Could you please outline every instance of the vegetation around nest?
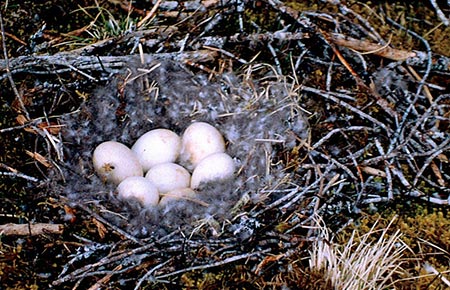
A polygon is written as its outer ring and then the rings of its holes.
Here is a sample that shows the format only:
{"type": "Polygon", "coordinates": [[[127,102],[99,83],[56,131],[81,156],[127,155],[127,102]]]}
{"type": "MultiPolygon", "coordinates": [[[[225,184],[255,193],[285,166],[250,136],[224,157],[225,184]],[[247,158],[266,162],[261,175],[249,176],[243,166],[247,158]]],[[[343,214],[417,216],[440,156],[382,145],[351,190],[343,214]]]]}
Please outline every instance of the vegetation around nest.
{"type": "Polygon", "coordinates": [[[0,149],[0,283],[7,289],[101,289],[172,289],[176,287],[192,289],[387,289],[438,289],[450,286],[448,261],[450,238],[448,210],[450,175],[449,155],[450,143],[449,29],[448,8],[431,0],[429,7],[418,1],[413,4],[399,2],[371,3],[328,1],[201,1],[97,1],[90,7],[83,1],[54,1],[8,1],[2,5],[0,19],[3,58],[0,62],[0,134],[3,145],[0,149]],[[146,210],[135,204],[117,200],[115,189],[96,178],[89,160],[96,144],[113,137],[129,145],[147,130],[163,126],[180,133],[193,120],[210,121],[224,134],[231,155],[239,166],[235,181],[209,185],[199,191],[200,200],[197,205],[176,204],[176,218],[162,210],[146,210]]]}

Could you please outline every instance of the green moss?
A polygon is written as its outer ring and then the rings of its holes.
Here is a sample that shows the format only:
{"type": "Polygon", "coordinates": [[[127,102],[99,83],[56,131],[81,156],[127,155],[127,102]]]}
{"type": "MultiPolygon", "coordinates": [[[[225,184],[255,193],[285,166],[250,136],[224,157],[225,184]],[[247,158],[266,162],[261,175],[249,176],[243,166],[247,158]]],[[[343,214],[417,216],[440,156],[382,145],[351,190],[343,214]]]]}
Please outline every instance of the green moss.
{"type": "Polygon", "coordinates": [[[317,1],[286,1],[285,3],[290,7],[299,11],[315,11],[319,9],[319,4],[318,6],[317,1]]]}

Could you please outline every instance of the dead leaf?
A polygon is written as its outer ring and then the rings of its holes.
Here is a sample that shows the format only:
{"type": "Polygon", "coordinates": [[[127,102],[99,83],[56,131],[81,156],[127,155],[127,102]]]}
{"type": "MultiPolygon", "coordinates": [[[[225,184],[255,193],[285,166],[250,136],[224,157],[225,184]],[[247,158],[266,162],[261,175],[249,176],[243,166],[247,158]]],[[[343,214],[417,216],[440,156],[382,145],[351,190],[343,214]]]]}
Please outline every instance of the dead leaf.
{"type": "Polygon", "coordinates": [[[439,185],[443,187],[445,186],[445,182],[441,173],[438,167],[434,161],[433,160],[430,164],[430,166],[434,174],[437,177],[437,181],[439,185]]]}
{"type": "Polygon", "coordinates": [[[97,219],[93,218],[92,220],[95,225],[96,225],[98,233],[101,239],[102,239],[106,236],[105,235],[108,231],[106,227],[99,221],[97,219]]]}
{"type": "Polygon", "coordinates": [[[76,221],[76,210],[66,205],[64,205],[64,207],[65,213],[67,217],[70,217],[70,222],[73,223],[76,221]]]}
{"type": "Polygon", "coordinates": [[[444,154],[442,153],[438,155],[437,158],[438,159],[442,162],[447,163],[449,162],[449,160],[447,156],[444,154]]]}
{"type": "Polygon", "coordinates": [[[259,263],[255,271],[255,274],[259,275],[261,272],[263,267],[265,267],[268,263],[275,262],[279,260],[284,257],[284,254],[278,254],[280,255],[268,256],[264,259],[264,260],[259,263]]]}
{"type": "Polygon", "coordinates": [[[60,131],[63,126],[53,122],[47,123],[49,122],[43,122],[38,125],[38,128],[45,130],[47,130],[50,134],[55,135],[59,134],[60,131]]]}
{"type": "Polygon", "coordinates": [[[48,168],[52,167],[52,165],[45,157],[40,154],[36,152],[32,152],[27,150],[25,150],[26,154],[33,158],[34,159],[41,164],[48,168]]]}
{"type": "Polygon", "coordinates": [[[22,114],[18,114],[16,118],[16,120],[19,125],[23,125],[28,122],[28,119],[22,114]]]}
{"type": "Polygon", "coordinates": [[[370,175],[377,176],[385,178],[386,177],[386,173],[383,171],[372,167],[366,166],[360,166],[360,169],[364,172],[370,175]]]}

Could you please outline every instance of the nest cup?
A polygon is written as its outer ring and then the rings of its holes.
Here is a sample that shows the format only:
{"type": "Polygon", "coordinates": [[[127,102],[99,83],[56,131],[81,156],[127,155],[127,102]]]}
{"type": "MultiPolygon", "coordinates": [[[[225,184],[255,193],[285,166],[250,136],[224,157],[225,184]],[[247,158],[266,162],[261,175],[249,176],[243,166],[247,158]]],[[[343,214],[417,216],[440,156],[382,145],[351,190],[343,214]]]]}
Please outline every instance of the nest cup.
{"type": "Polygon", "coordinates": [[[65,127],[63,134],[66,157],[64,166],[57,172],[51,186],[53,191],[56,186],[75,208],[78,204],[108,208],[102,215],[105,219],[137,236],[162,235],[179,228],[190,229],[201,220],[223,221],[234,217],[237,202],[245,195],[251,204],[265,199],[265,191],[276,186],[280,188],[279,180],[286,180],[287,173],[281,165],[274,165],[273,161],[279,150],[288,150],[296,145],[297,140],[307,138],[308,125],[298,107],[298,101],[290,98],[288,87],[274,75],[264,84],[246,82],[236,75],[226,74],[219,76],[213,81],[208,80],[208,76],[201,73],[194,73],[178,63],[157,60],[144,71],[142,65],[129,63],[129,68],[122,73],[112,76],[107,84],[98,88],[81,107],[78,113],[65,116],[63,120],[65,127]],[[165,128],[180,134],[194,121],[208,122],[222,133],[227,144],[226,152],[235,159],[237,170],[234,179],[206,184],[199,189],[195,200],[179,200],[161,207],[143,208],[135,201],[120,201],[116,196],[114,186],[103,182],[94,172],[91,160],[92,152],[99,143],[109,140],[114,140],[130,146],[142,135],[152,129],[165,128]]]}

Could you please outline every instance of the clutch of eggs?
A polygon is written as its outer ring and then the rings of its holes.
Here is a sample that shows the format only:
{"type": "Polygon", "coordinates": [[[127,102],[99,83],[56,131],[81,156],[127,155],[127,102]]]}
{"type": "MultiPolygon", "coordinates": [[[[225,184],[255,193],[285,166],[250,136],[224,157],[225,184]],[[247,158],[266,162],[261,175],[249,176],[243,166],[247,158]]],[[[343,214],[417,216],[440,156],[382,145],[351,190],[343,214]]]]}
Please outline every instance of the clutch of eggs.
{"type": "Polygon", "coordinates": [[[186,128],[181,137],[167,129],[154,129],[141,136],[130,149],[125,145],[115,141],[107,141],[100,144],[95,148],[92,158],[94,170],[105,182],[110,182],[117,185],[118,198],[137,200],[142,206],[147,207],[158,205],[163,206],[174,200],[181,199],[195,199],[195,192],[203,183],[229,179],[234,175],[235,165],[233,159],[225,153],[225,143],[222,134],[210,124],[202,122],[195,122],[186,128]]]}

